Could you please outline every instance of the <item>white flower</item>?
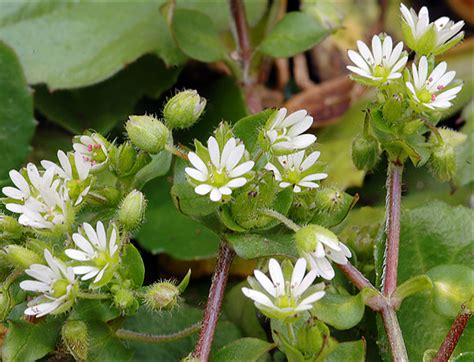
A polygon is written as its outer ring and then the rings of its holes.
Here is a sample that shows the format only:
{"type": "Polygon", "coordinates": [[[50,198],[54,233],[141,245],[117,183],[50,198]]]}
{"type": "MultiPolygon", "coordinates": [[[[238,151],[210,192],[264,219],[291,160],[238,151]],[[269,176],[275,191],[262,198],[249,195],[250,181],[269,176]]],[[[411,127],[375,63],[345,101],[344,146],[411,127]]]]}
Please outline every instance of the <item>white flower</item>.
{"type": "Polygon", "coordinates": [[[86,181],[89,175],[89,172],[91,168],[91,163],[86,161],[80,153],[75,152],[68,155],[61,150],[59,150],[57,154],[60,165],[50,161],[46,160],[41,161],[41,164],[45,169],[54,168],[58,176],[69,182],[65,185],[68,189],[70,198],[75,200],[74,206],[79,205],[82,201],[84,196],[86,196],[91,186],[86,181]]]}
{"type": "Polygon", "coordinates": [[[30,163],[26,168],[26,178],[19,172],[15,170],[11,170],[9,174],[12,181],[17,188],[13,187],[5,187],[1,190],[8,198],[5,203],[6,208],[12,212],[20,214],[19,221],[22,225],[43,229],[51,229],[56,225],[65,224],[67,217],[69,199],[61,184],[60,180],[54,178],[55,174],[55,169],[51,168],[40,174],[36,166],[30,163]]]}
{"type": "Polygon", "coordinates": [[[406,82],[406,87],[408,88],[410,97],[418,104],[425,108],[433,110],[438,109],[445,109],[452,106],[451,102],[462,89],[462,85],[447,88],[453,80],[455,76],[455,71],[450,71],[446,72],[447,68],[447,62],[442,62],[435,67],[432,72],[428,75],[428,65],[427,58],[424,56],[420,59],[418,67],[413,63],[412,66],[412,74],[413,82],[406,82]]]}
{"type": "Polygon", "coordinates": [[[464,21],[459,21],[455,23],[447,17],[438,18],[434,23],[430,23],[428,10],[426,7],[422,7],[417,15],[413,8],[408,9],[404,4],[400,4],[400,8],[404,22],[402,24],[403,33],[409,47],[422,54],[427,54],[432,53],[435,55],[442,53],[456,44],[463,38],[465,32],[459,32],[464,25],[464,21]]]}
{"type": "Polygon", "coordinates": [[[108,237],[103,224],[100,220],[96,226],[96,231],[89,223],[84,223],[82,233],[75,233],[71,236],[75,244],[80,250],[76,249],[66,249],[65,254],[70,258],[77,261],[85,262],[85,265],[75,266],[73,270],[75,274],[82,275],[81,280],[88,280],[95,277],[93,283],[102,285],[109,281],[113,275],[115,268],[119,262],[119,247],[117,237],[117,231],[114,225],[112,226],[108,237]]]}
{"type": "Polygon", "coordinates": [[[270,119],[264,131],[264,135],[270,146],[272,151],[277,154],[282,154],[294,152],[295,150],[304,149],[308,147],[316,141],[316,136],[311,134],[302,134],[310,128],[313,122],[313,118],[308,115],[306,110],[299,110],[287,116],[287,108],[281,108],[274,117],[270,119]]]}
{"type": "Polygon", "coordinates": [[[295,235],[295,239],[300,255],[306,259],[311,269],[324,279],[331,280],[335,275],[333,267],[328,259],[343,265],[347,264],[347,258],[351,258],[351,253],[347,246],[340,242],[335,234],[322,226],[310,224],[301,228],[295,235]]]}
{"type": "Polygon", "coordinates": [[[318,288],[310,288],[317,275],[315,271],[310,271],[305,277],[306,267],[306,261],[302,258],[298,259],[292,271],[291,280],[285,280],[284,274],[280,265],[273,257],[269,262],[268,266],[271,279],[259,270],[254,271],[255,279],[249,277],[249,282],[253,289],[242,287],[243,294],[255,302],[255,306],[259,309],[266,315],[271,318],[285,319],[312,308],[312,304],[322,298],[326,293],[318,288]]]}
{"type": "Polygon", "coordinates": [[[401,72],[407,63],[408,57],[403,51],[403,43],[399,42],[393,49],[393,42],[391,36],[386,36],[382,42],[379,36],[375,35],[372,39],[372,52],[365,43],[359,40],[357,44],[360,53],[351,50],[348,51],[348,55],[351,60],[356,66],[347,65],[347,68],[362,78],[366,78],[370,81],[364,83],[371,85],[375,85],[382,84],[391,80],[400,78],[402,74],[401,72]]]}
{"type": "Polygon", "coordinates": [[[92,171],[99,171],[104,169],[107,163],[109,158],[108,153],[108,143],[100,134],[94,133],[89,136],[87,135],[76,136],[74,139],[73,147],[76,152],[80,153],[85,161],[90,163],[92,171]]]}
{"type": "Polygon", "coordinates": [[[279,181],[279,185],[282,189],[293,185],[293,192],[298,193],[306,188],[311,189],[320,187],[315,181],[325,179],[328,175],[325,173],[315,173],[314,171],[316,162],[320,155],[320,151],[314,151],[304,159],[305,151],[300,151],[293,154],[281,156],[277,157],[279,164],[275,165],[270,162],[266,164],[265,169],[273,172],[276,180],[279,181]]]}
{"type": "Polygon", "coordinates": [[[241,187],[247,183],[246,174],[250,172],[254,165],[254,161],[246,161],[242,162],[246,151],[244,144],[232,137],[226,143],[221,151],[218,143],[215,137],[210,137],[207,142],[208,146],[207,150],[209,162],[206,163],[203,159],[206,155],[199,156],[193,152],[188,153],[189,160],[195,168],[188,167],[184,170],[190,179],[192,184],[197,185],[194,190],[197,194],[202,195],[210,194],[210,199],[215,202],[220,201],[223,195],[231,195],[233,189],[241,187]]]}
{"type": "Polygon", "coordinates": [[[55,314],[65,311],[73,304],[76,290],[76,283],[72,268],[68,267],[59,260],[53,257],[49,251],[45,249],[43,254],[48,265],[36,264],[32,264],[29,269],[24,270],[27,274],[37,280],[26,280],[21,282],[20,286],[23,290],[41,293],[43,294],[28,303],[29,308],[24,311],[25,315],[33,315],[38,318],[50,313],[55,314]]]}

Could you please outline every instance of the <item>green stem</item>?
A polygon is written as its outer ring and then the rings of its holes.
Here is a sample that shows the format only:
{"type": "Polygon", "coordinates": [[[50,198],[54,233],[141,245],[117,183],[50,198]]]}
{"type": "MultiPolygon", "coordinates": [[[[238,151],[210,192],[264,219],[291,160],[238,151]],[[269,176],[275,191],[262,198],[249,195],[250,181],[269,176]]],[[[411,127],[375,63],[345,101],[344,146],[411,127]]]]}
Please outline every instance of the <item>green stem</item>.
{"type": "Polygon", "coordinates": [[[199,331],[201,327],[201,322],[198,322],[189,327],[174,333],[165,335],[157,335],[145,333],[141,333],[132,331],[125,329],[118,329],[116,332],[116,336],[121,339],[140,342],[144,343],[155,344],[166,343],[173,342],[178,340],[189,336],[199,331]]]}
{"type": "Polygon", "coordinates": [[[187,161],[188,159],[188,155],[180,150],[175,146],[174,145],[166,144],[165,146],[165,150],[182,159],[187,161]]]}
{"type": "Polygon", "coordinates": [[[91,293],[83,292],[79,291],[77,296],[80,298],[87,299],[96,300],[100,300],[107,299],[111,298],[111,294],[107,294],[91,293]]]}
{"type": "Polygon", "coordinates": [[[259,209],[259,212],[265,215],[272,217],[286,225],[287,227],[295,232],[299,231],[302,228],[284,215],[274,210],[270,209],[259,209]]]}
{"type": "Polygon", "coordinates": [[[293,345],[297,344],[296,343],[296,336],[294,332],[293,324],[291,322],[287,322],[286,325],[287,326],[288,338],[290,339],[290,343],[293,345]]]}

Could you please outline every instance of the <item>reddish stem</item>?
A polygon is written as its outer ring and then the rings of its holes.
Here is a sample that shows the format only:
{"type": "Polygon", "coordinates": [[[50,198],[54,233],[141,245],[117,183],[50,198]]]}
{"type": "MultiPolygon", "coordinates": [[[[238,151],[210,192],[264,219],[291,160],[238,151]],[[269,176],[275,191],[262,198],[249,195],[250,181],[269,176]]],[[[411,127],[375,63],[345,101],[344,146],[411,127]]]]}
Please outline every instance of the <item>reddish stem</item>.
{"type": "Polygon", "coordinates": [[[467,310],[463,310],[456,318],[451,327],[436,356],[433,362],[447,362],[452,354],[460,338],[472,315],[472,312],[467,310]]]}
{"type": "Polygon", "coordinates": [[[364,288],[370,288],[376,290],[376,289],[366,277],[355,267],[348,261],[345,265],[340,264],[336,264],[337,266],[355,286],[360,290],[364,288]]]}
{"type": "Polygon", "coordinates": [[[389,162],[387,182],[386,219],[387,241],[385,253],[385,267],[383,281],[383,291],[385,296],[391,296],[397,286],[397,275],[399,250],[400,228],[401,194],[402,174],[403,166],[390,162],[389,162]]]}
{"type": "Polygon", "coordinates": [[[230,248],[226,242],[221,242],[219,253],[215,270],[208,296],[208,300],[204,314],[202,326],[197,344],[195,348],[194,356],[198,358],[201,361],[207,361],[211,350],[215,330],[220,313],[222,302],[230,268],[235,252],[230,248]]]}
{"type": "Polygon", "coordinates": [[[408,357],[403,337],[402,332],[400,328],[396,314],[395,310],[389,305],[387,305],[381,309],[381,313],[385,330],[388,338],[389,343],[393,361],[396,362],[409,362],[408,357]]]}

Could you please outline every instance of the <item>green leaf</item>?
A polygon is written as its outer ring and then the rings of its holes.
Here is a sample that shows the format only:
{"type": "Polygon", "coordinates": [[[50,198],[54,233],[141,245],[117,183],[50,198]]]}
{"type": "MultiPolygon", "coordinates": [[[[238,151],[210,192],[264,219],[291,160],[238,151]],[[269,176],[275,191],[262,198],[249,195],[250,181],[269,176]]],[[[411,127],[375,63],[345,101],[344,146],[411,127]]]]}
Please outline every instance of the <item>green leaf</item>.
{"type": "Polygon", "coordinates": [[[40,359],[55,349],[63,319],[62,317],[48,316],[44,319],[35,323],[31,323],[22,319],[24,310],[26,307],[26,303],[15,307],[8,321],[8,331],[4,339],[2,349],[2,360],[13,362],[20,361],[34,361],[40,359]]]}
{"type": "MultiPolygon", "coordinates": [[[[161,335],[172,334],[189,327],[201,320],[202,316],[202,311],[197,308],[184,305],[169,312],[154,313],[141,306],[136,315],[126,320],[122,328],[140,332],[161,335]]],[[[179,361],[193,351],[197,338],[197,333],[193,335],[173,342],[164,344],[145,344],[138,342],[127,342],[128,346],[134,351],[134,361],[179,361]]],[[[216,351],[232,341],[241,338],[240,333],[236,327],[228,321],[220,320],[217,326],[212,350],[216,351]]]]}
{"type": "Polygon", "coordinates": [[[18,54],[25,71],[27,80],[31,84],[46,83],[50,89],[74,88],[94,84],[109,77],[144,54],[149,53],[159,54],[167,64],[178,64],[185,60],[184,56],[174,44],[163,16],[160,12],[160,6],[165,2],[161,0],[140,2],[120,2],[112,4],[104,2],[13,2],[3,4],[0,19],[0,38],[12,46],[18,54]]]}
{"type": "Polygon", "coordinates": [[[433,283],[429,277],[425,275],[419,275],[421,276],[416,276],[409,279],[397,287],[393,295],[393,299],[398,299],[401,303],[405,298],[427,289],[431,289],[433,287],[433,283]]]}
{"type": "Polygon", "coordinates": [[[364,118],[363,110],[366,106],[366,102],[360,102],[352,106],[339,120],[337,124],[326,127],[318,134],[318,143],[321,154],[320,160],[327,164],[325,172],[328,172],[328,178],[324,181],[329,184],[334,184],[343,189],[354,186],[361,187],[365,175],[365,171],[358,170],[353,163],[351,153],[351,144],[356,135],[362,131],[364,118]]]}
{"type": "Polygon", "coordinates": [[[362,292],[356,295],[328,293],[323,298],[315,303],[313,307],[312,312],[317,318],[339,330],[347,330],[357,325],[362,319],[365,310],[364,293],[362,292]]]}
{"type": "Polygon", "coordinates": [[[466,353],[461,353],[451,359],[451,362],[472,362],[474,359],[474,352],[464,352],[466,353]]]}
{"type": "Polygon", "coordinates": [[[90,345],[89,345],[87,361],[95,361],[99,362],[106,361],[131,361],[132,357],[133,351],[126,347],[122,341],[116,337],[113,329],[106,323],[99,321],[88,321],[87,324],[89,335],[90,345]]]}
{"type": "Polygon", "coordinates": [[[110,300],[106,300],[102,301],[98,300],[80,299],[74,306],[68,317],[68,319],[74,320],[97,321],[107,322],[116,318],[120,316],[120,311],[113,306],[110,300]]]}
{"type": "Polygon", "coordinates": [[[133,183],[136,188],[141,189],[149,181],[158,177],[166,175],[171,167],[172,155],[169,151],[163,150],[157,154],[151,155],[151,161],[144,167],[137,172],[133,179],[133,183]]]}
{"type": "MultiPolygon", "coordinates": [[[[459,264],[471,267],[472,263],[472,258],[470,254],[474,246],[473,240],[474,230],[473,219],[474,211],[463,207],[453,207],[438,201],[434,201],[412,210],[407,210],[402,214],[401,223],[399,265],[398,270],[399,285],[415,275],[428,274],[431,269],[443,264],[459,264]]],[[[397,314],[405,341],[410,360],[422,360],[424,350],[431,349],[438,349],[450,329],[453,319],[442,316],[436,313],[432,304],[430,291],[426,291],[417,294],[405,300],[397,314]]],[[[474,325],[467,326],[459,342],[455,353],[470,351],[474,334],[474,325]]],[[[383,255],[383,244],[377,246],[377,254],[383,255]]],[[[381,341],[383,350],[387,350],[385,339],[381,341]]],[[[381,269],[380,264],[376,269],[380,276],[381,269]]],[[[384,329],[379,320],[379,330],[384,329]]]]}
{"type": "Polygon", "coordinates": [[[337,362],[346,361],[357,362],[364,362],[366,353],[366,345],[365,340],[358,340],[360,341],[347,342],[339,343],[335,349],[324,359],[324,362],[337,362]]]}
{"type": "Polygon", "coordinates": [[[262,357],[268,352],[276,346],[271,343],[264,341],[260,339],[252,338],[243,338],[238,340],[234,341],[220,349],[214,356],[213,361],[218,362],[241,361],[258,361],[262,357]]]}
{"type": "Polygon", "coordinates": [[[86,129],[90,128],[103,133],[108,133],[119,123],[126,121],[129,115],[133,113],[134,107],[138,100],[144,96],[158,97],[176,82],[180,68],[167,68],[162,61],[153,56],[147,56],[141,58],[111,78],[96,85],[78,89],[63,91],[49,92],[46,87],[38,87],[35,92],[35,106],[51,121],[58,124],[73,133],[81,133],[86,129]]]}
{"type": "Polygon", "coordinates": [[[219,242],[217,235],[212,232],[201,224],[180,213],[175,207],[170,196],[170,185],[165,177],[151,181],[144,189],[144,193],[148,196],[148,204],[146,214],[146,221],[140,230],[137,238],[141,246],[152,253],[159,253],[166,252],[175,258],[187,260],[208,258],[214,256],[217,250],[219,242]]]}
{"type": "Polygon", "coordinates": [[[471,306],[474,295],[474,270],[468,266],[462,265],[440,265],[428,271],[428,275],[431,279],[433,283],[432,298],[434,310],[444,316],[454,318],[461,312],[463,304],[470,301],[471,306]]]}
{"type": "Polygon", "coordinates": [[[129,243],[124,246],[122,252],[120,269],[119,271],[123,279],[127,279],[131,280],[134,286],[138,287],[142,286],[144,280],[145,272],[145,267],[140,253],[133,244],[129,243]]]}
{"type": "Polygon", "coordinates": [[[224,301],[223,310],[228,319],[240,328],[245,336],[261,339],[266,339],[266,333],[257,318],[254,303],[248,298],[243,295],[241,288],[248,285],[246,282],[241,282],[233,287],[226,295],[224,301]]]}
{"type": "Polygon", "coordinates": [[[297,252],[293,237],[293,233],[267,233],[264,235],[247,233],[245,234],[228,234],[227,239],[239,257],[246,259],[252,259],[261,257],[282,256],[297,257],[297,252]]]}
{"type": "Polygon", "coordinates": [[[315,18],[308,14],[300,12],[290,12],[285,15],[275,26],[260,45],[259,50],[265,54],[274,57],[290,57],[313,47],[332,32],[323,27],[315,18]]]}
{"type": "Polygon", "coordinates": [[[185,54],[194,59],[204,62],[212,62],[224,59],[226,55],[225,52],[225,46],[219,37],[219,33],[210,17],[198,11],[183,9],[176,9],[173,13],[172,25],[171,26],[175,39],[179,47],[185,54]]]}
{"type": "Polygon", "coordinates": [[[24,77],[22,69],[13,50],[0,41],[0,152],[1,156],[0,169],[0,180],[7,178],[9,169],[17,168],[24,162],[29,152],[29,144],[32,138],[35,126],[35,122],[33,116],[33,105],[32,96],[24,77]]]}

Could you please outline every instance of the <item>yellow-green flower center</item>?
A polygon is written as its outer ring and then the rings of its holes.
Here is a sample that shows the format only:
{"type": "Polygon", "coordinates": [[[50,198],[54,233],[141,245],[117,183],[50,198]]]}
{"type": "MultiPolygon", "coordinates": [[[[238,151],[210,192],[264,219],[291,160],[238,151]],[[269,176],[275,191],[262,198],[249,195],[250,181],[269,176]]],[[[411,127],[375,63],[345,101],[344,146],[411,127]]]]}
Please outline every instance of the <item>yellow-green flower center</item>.
{"type": "Polygon", "coordinates": [[[220,171],[219,170],[215,170],[213,173],[213,185],[217,187],[221,187],[226,185],[228,183],[229,179],[225,171],[224,170],[220,171]]]}
{"type": "Polygon", "coordinates": [[[53,283],[52,290],[52,296],[56,298],[58,298],[66,294],[67,292],[67,288],[69,284],[69,281],[65,279],[59,279],[53,283]]]}
{"type": "Polygon", "coordinates": [[[423,103],[429,103],[432,99],[432,94],[427,90],[425,89],[420,90],[422,91],[417,92],[417,96],[419,100],[423,103]]]}
{"type": "Polygon", "coordinates": [[[378,65],[374,67],[373,71],[373,75],[376,77],[380,77],[384,79],[389,76],[390,70],[380,65],[378,65]]]}
{"type": "Polygon", "coordinates": [[[300,176],[300,172],[297,170],[290,170],[287,174],[287,180],[292,184],[296,184],[300,181],[301,177],[300,176]]]}

